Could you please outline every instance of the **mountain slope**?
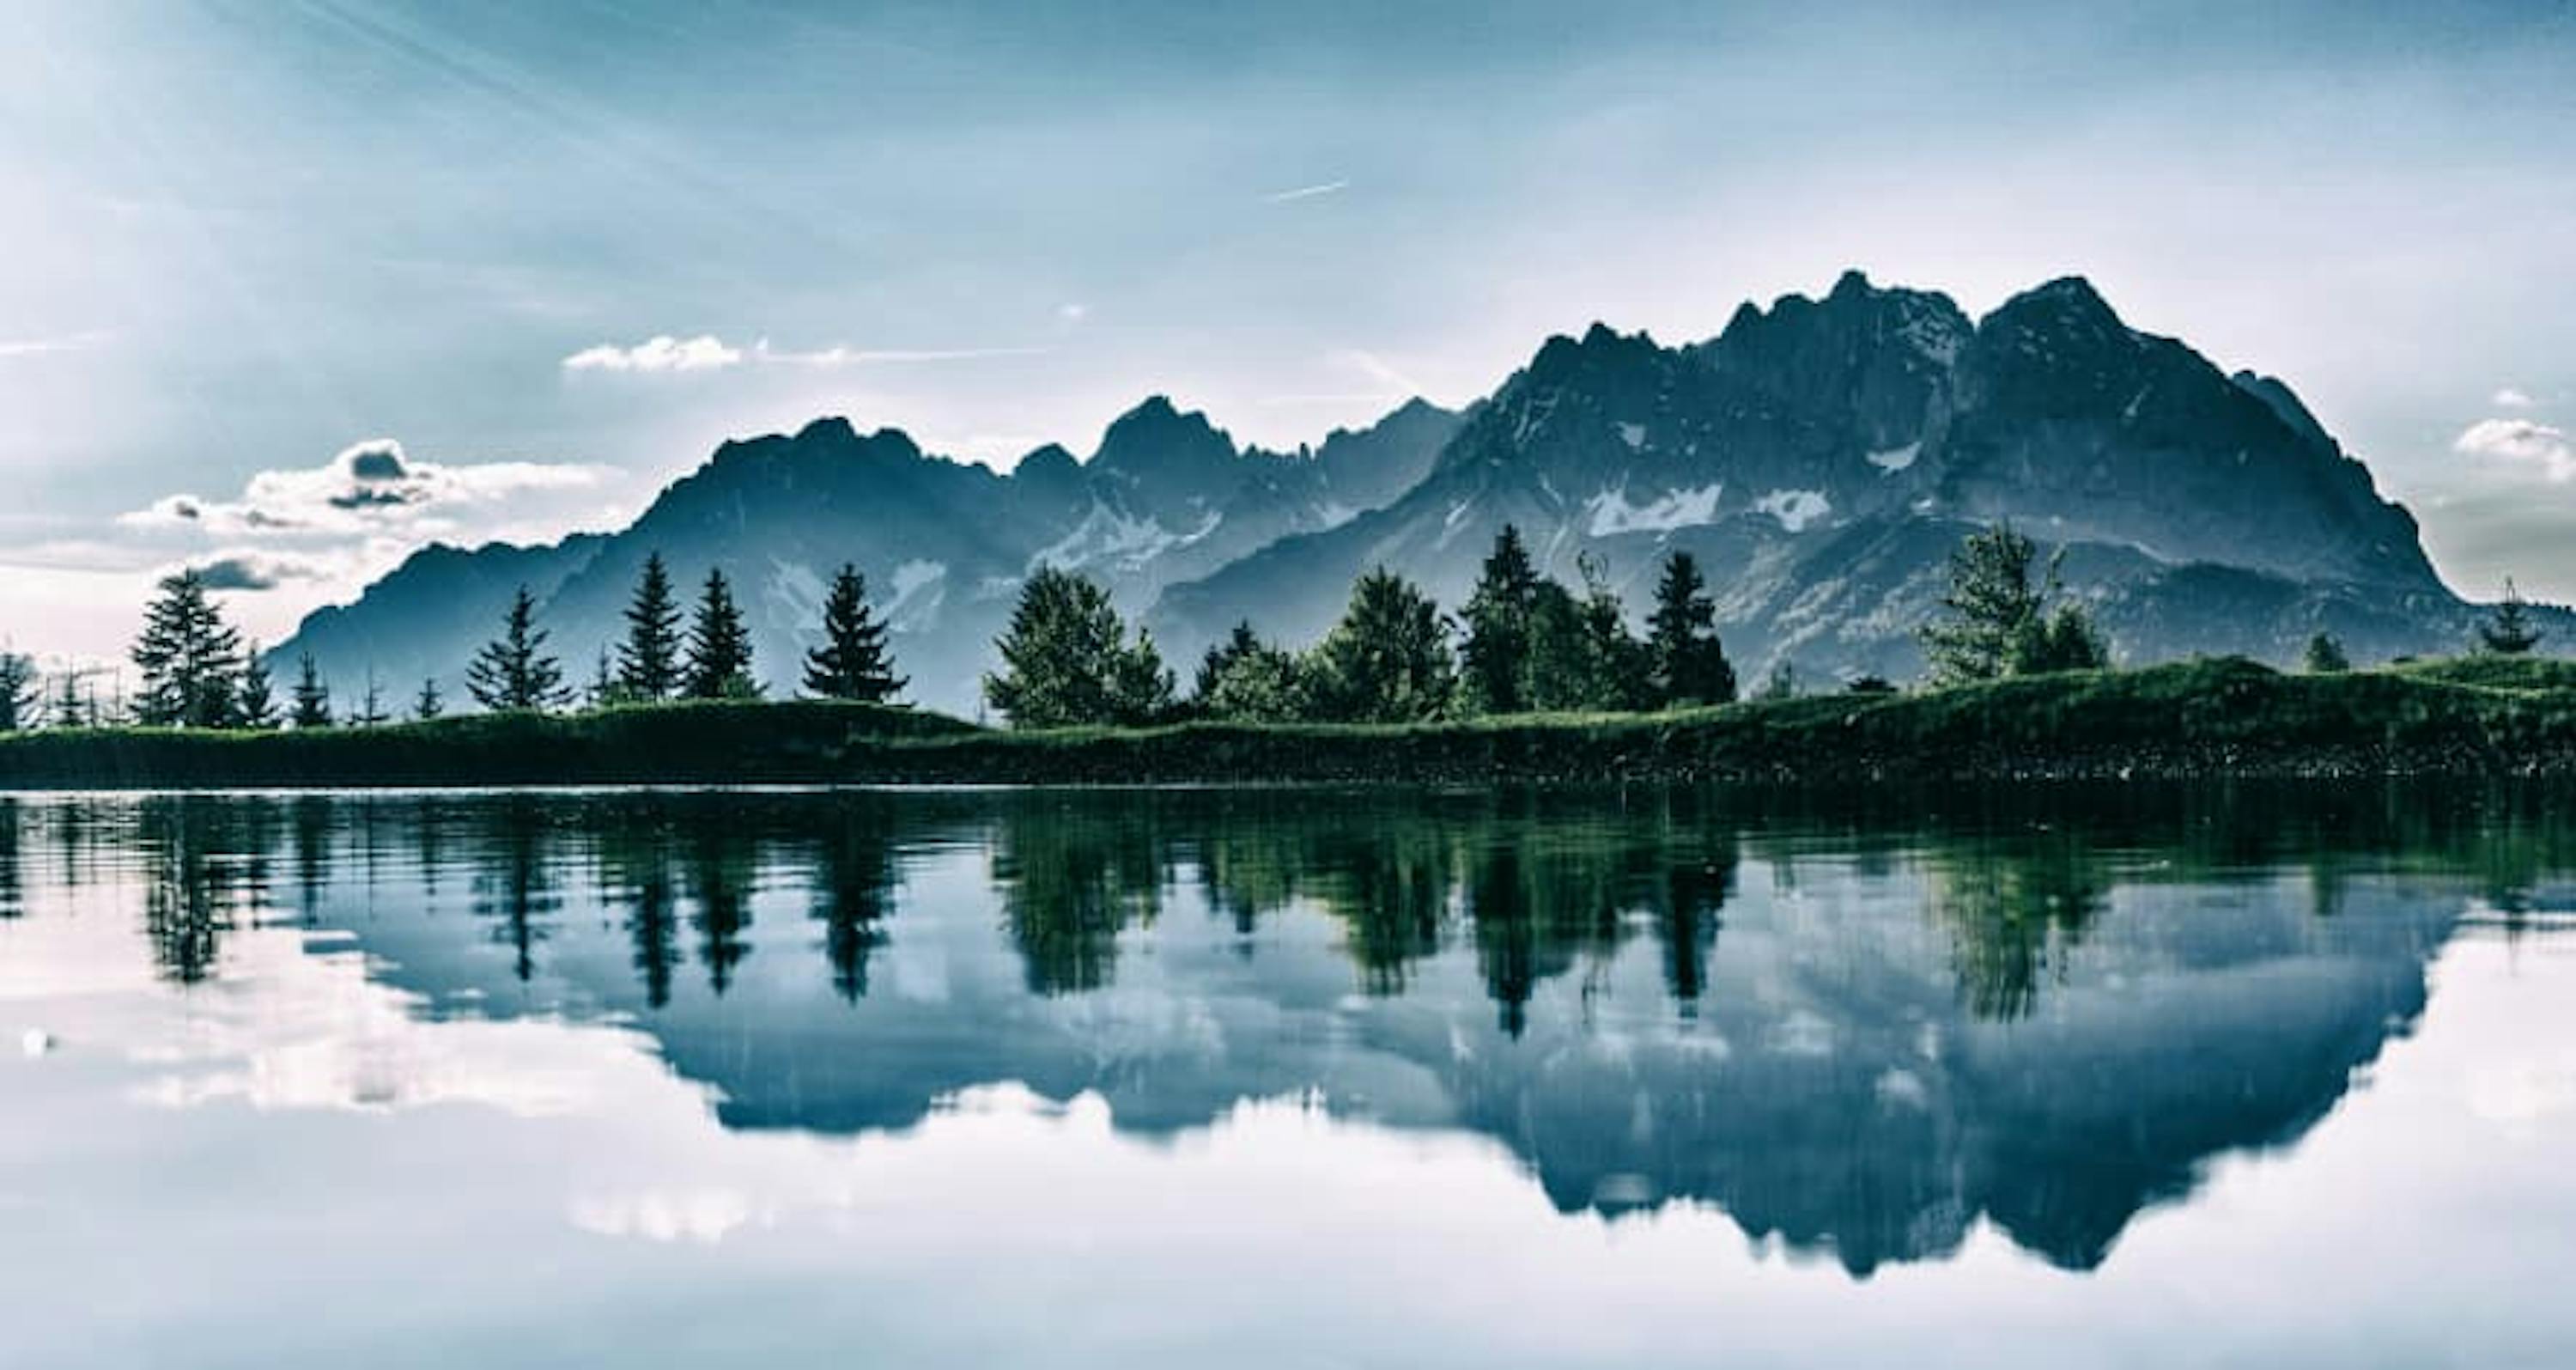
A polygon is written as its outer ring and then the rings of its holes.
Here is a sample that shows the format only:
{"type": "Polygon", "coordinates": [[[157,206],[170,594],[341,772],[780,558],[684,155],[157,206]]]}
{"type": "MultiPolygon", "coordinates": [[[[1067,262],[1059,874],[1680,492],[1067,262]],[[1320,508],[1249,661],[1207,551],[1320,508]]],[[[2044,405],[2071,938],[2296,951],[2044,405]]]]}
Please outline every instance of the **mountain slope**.
{"type": "Polygon", "coordinates": [[[669,486],[628,529],[546,548],[425,549],[350,605],[317,611],[274,656],[287,666],[309,648],[338,692],[359,689],[368,669],[410,687],[433,673],[462,704],[462,666],[492,631],[517,584],[529,584],[569,676],[587,682],[598,655],[622,633],[621,613],[646,556],[659,550],[687,595],[715,568],[731,579],[753,634],[758,672],[773,694],[793,693],[831,575],[845,561],[860,566],[916,700],[963,714],[975,711],[979,678],[1023,576],[1041,562],[1084,571],[1114,586],[1124,607],[1142,612],[1166,581],[1201,576],[1283,536],[1325,528],[1416,482],[1455,427],[1458,416],[1416,400],[1365,431],[1336,433],[1315,453],[1282,454],[1242,449],[1203,416],[1155,396],[1113,422],[1088,462],[1052,444],[1029,454],[1008,474],[927,454],[896,429],[863,434],[842,418],[818,420],[798,432],[724,443],[699,469],[669,486]]]}
{"type": "Polygon", "coordinates": [[[1384,509],[1322,533],[1293,538],[1161,598],[1154,623],[1175,646],[1196,645],[1245,616],[1294,641],[1319,633],[1339,611],[1341,587],[1374,564],[1397,567],[1452,605],[1463,599],[1487,545],[1505,522],[1519,524],[1549,571],[1569,578],[1589,559],[1642,611],[1655,564],[1668,550],[1691,550],[1709,571],[1729,644],[1756,672],[1787,662],[1807,676],[1919,672],[1913,631],[1934,611],[1948,552],[1975,526],[2010,520],[2066,554],[2069,586],[2095,603],[2127,660],[2224,649],[2284,660],[2318,627],[2339,631],[2365,656],[2440,650],[2462,641],[2471,616],[2430,570],[2408,513],[2378,497],[2370,482],[2278,380],[2227,375],[2178,342],[2130,331],[2084,281],[2051,281],[1972,323],[1944,295],[1874,287],[1854,272],[1819,301],[1791,295],[1767,311],[1747,305],[1715,339],[1679,349],[1602,328],[1550,340],[1465,426],[1422,485],[1384,509]]]}
{"type": "MultiPolygon", "coordinates": [[[[1942,293],[1877,286],[1853,271],[1822,295],[1741,307],[1715,337],[1678,347],[1601,326],[1549,340],[1490,396],[1454,413],[1419,401],[1293,454],[1243,447],[1208,419],[1156,395],[1112,422],[1087,460],[1049,444],[1004,473],[927,454],[899,430],[863,434],[841,418],[724,446],[622,532],[547,549],[426,550],[350,606],[316,613],[280,656],[310,647],[344,694],[373,666],[390,681],[441,670],[450,684],[518,581],[532,584],[572,675],[587,679],[646,554],[658,549],[685,583],[724,568],[750,617],[761,674],[774,693],[791,692],[828,577],[845,560],[863,570],[917,701],[969,714],[1020,583],[1040,563],[1094,575],[1153,630],[1176,668],[1242,620],[1292,645],[1317,639],[1340,613],[1352,581],[1375,564],[1406,573],[1454,608],[1500,527],[1517,523],[1551,575],[1604,574],[1640,619],[1661,557],[1688,549],[1707,570],[1725,638],[1746,680],[1785,664],[1809,682],[1869,673],[1909,679],[1922,669],[1914,632],[1936,610],[1948,554],[1976,527],[2009,520],[2052,550],[2126,662],[2226,651],[2287,663],[2315,630],[2336,632],[2359,660],[2459,649],[2479,614],[2440,584],[2407,511],[2388,500],[2283,381],[2217,367],[2180,341],[2135,331],[2080,277],[2046,282],[1974,320],[1942,293]]],[[[2548,611],[2557,641],[2576,635],[2576,620],[2548,611]]]]}

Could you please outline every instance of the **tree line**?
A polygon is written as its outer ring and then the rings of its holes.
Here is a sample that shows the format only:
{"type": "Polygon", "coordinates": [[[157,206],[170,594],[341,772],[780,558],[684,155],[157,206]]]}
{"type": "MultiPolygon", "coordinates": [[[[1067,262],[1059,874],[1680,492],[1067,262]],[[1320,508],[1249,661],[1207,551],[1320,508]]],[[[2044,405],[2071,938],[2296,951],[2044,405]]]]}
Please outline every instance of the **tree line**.
{"type": "MultiPolygon", "coordinates": [[[[1465,604],[1452,617],[1417,585],[1382,565],[1354,583],[1342,617],[1318,642],[1300,651],[1264,638],[1246,621],[1202,656],[1186,696],[1147,629],[1127,625],[1104,585],[1078,573],[1042,565],[1026,580],[998,648],[1000,668],[982,678],[984,698],[1015,727],[1140,726],[1196,719],[1250,723],[1408,723],[1535,712],[1635,712],[1731,702],[1740,684],[1716,630],[1716,606],[1695,558],[1681,550],[1665,556],[1641,637],[1597,558],[1579,558],[1576,586],[1542,575],[1518,529],[1508,523],[1495,538],[1465,604]]],[[[130,656],[141,686],[113,715],[68,672],[47,702],[32,658],[0,650],[0,730],[124,722],[161,727],[251,730],[381,725],[396,718],[372,669],[356,707],[340,710],[308,651],[282,701],[257,643],[244,644],[193,567],[161,579],[130,656]]],[[[468,692],[485,711],[504,712],[762,697],[751,635],[726,575],[712,568],[687,609],[658,550],[646,556],[624,612],[623,638],[601,649],[587,687],[572,687],[524,584],[463,674],[468,692]]],[[[1934,685],[2111,666],[2108,642],[2029,538],[2004,524],[1970,534],[1950,557],[1940,615],[1917,633],[1934,685]]],[[[841,567],[820,606],[820,644],[805,653],[801,686],[809,697],[888,704],[906,688],[856,566],[841,567]]],[[[2543,638],[2510,580],[2475,642],[2488,655],[2527,655],[2543,638]]],[[[2350,669],[2342,643],[2322,631],[2307,643],[2301,665],[2314,674],[2350,669]]],[[[437,676],[422,679],[404,715],[425,722],[446,711],[437,676]]],[[[1796,692],[1785,666],[1759,690],[1767,698],[1796,692]]],[[[1861,677],[1847,688],[1867,694],[1896,688],[1879,677],[1861,677]]]]}
{"type": "MultiPolygon", "coordinates": [[[[397,718],[372,670],[354,707],[339,708],[310,651],[299,654],[295,679],[281,700],[264,653],[226,621],[201,572],[189,567],[160,580],[130,655],[140,686],[119,708],[82,694],[78,675],[67,672],[53,701],[40,700],[35,662],[22,654],[0,652],[0,733],[47,723],[61,728],[130,722],[139,726],[248,731],[382,725],[397,718]]],[[[544,711],[579,703],[596,708],[689,699],[759,698],[750,631],[723,571],[710,570],[692,612],[680,608],[666,563],[657,551],[647,557],[626,611],[624,638],[600,654],[597,673],[586,689],[571,688],[527,586],[516,589],[497,635],[475,652],[464,673],[468,693],[487,712],[544,711]]],[[[802,687],[813,697],[880,703],[891,701],[908,683],[893,671],[885,624],[868,605],[864,578],[852,564],[838,571],[821,606],[821,643],[806,653],[802,687]]],[[[438,678],[422,679],[403,716],[414,722],[439,718],[447,709],[438,678]]]]}

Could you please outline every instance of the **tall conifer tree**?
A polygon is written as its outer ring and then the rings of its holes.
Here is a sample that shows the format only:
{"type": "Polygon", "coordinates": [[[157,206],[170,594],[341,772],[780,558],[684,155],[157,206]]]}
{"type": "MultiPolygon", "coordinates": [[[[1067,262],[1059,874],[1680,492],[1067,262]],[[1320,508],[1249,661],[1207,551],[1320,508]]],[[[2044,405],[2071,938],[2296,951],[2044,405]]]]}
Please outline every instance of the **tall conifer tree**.
{"type": "Polygon", "coordinates": [[[807,653],[803,688],[818,697],[884,703],[900,691],[908,681],[893,674],[886,643],[887,626],[875,617],[866,600],[865,580],[854,565],[844,564],[832,583],[823,611],[824,642],[807,653]]]}

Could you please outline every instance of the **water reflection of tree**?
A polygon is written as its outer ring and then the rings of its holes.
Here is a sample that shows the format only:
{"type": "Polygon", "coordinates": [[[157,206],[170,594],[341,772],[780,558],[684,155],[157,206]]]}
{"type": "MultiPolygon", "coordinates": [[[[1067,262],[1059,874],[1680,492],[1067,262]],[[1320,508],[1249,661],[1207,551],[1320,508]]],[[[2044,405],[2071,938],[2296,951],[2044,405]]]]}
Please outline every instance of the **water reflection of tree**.
{"type": "Polygon", "coordinates": [[[20,807],[16,799],[0,797],[0,919],[12,919],[22,916],[24,909],[24,894],[21,866],[22,827],[20,807]]]}
{"type": "Polygon", "coordinates": [[[607,807],[597,820],[596,841],[600,885],[607,896],[626,905],[624,927],[632,946],[632,962],[643,988],[648,1007],[659,1010],[670,1002],[675,964],[679,961],[676,859],[669,815],[659,804],[627,802],[607,807]]]}
{"type": "Polygon", "coordinates": [[[1159,914],[1163,872],[1151,808],[1065,802],[1035,794],[1006,807],[995,831],[991,870],[1002,897],[1005,926],[1023,958],[1030,989],[1050,995],[1098,988],[1108,983],[1115,960],[1117,938],[1130,921],[1150,923],[1159,914]]]}
{"type": "Polygon", "coordinates": [[[514,976],[524,984],[533,978],[533,945],[548,938],[552,916],[562,907],[551,864],[555,854],[549,836],[548,810],[540,799],[524,795],[512,795],[495,801],[485,813],[476,864],[474,913],[498,920],[492,936],[512,949],[514,976]]]}
{"type": "Polygon", "coordinates": [[[721,997],[730,988],[736,969],[752,950],[747,934],[752,922],[751,897],[759,873],[755,835],[713,813],[690,825],[686,882],[695,907],[690,920],[699,936],[699,959],[706,970],[711,991],[721,997]]]}
{"type": "Polygon", "coordinates": [[[1931,855],[1933,913],[1950,939],[1953,965],[1965,1006],[1978,1019],[2011,1020],[2030,1015],[2044,980],[2063,973],[2066,958],[2082,940],[2090,923],[2107,907],[2110,871],[2083,837],[2066,829],[1966,838],[1937,847],[1931,855]]]}
{"type": "Polygon", "coordinates": [[[886,939],[883,928],[897,880],[890,814],[873,799],[851,798],[836,804],[814,848],[813,916],[824,925],[823,948],[836,992],[852,1002],[866,994],[869,956],[886,939]]]}
{"type": "Polygon", "coordinates": [[[223,937],[266,904],[269,801],[179,794],[140,800],[134,818],[133,840],[140,851],[145,877],[144,929],[160,974],[182,985],[206,980],[219,962],[223,937]]]}

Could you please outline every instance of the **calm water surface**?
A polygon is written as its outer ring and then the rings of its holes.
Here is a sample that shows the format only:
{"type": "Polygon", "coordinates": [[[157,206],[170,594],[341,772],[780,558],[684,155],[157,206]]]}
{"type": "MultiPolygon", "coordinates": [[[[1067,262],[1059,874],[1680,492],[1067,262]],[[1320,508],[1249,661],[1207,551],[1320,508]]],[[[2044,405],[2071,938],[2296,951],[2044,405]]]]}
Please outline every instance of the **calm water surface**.
{"type": "Polygon", "coordinates": [[[1791,797],[1677,792],[649,793],[0,798],[0,1364],[19,1366],[1555,1366],[1560,1365],[2571,1366],[2576,1348],[2576,829],[2567,796],[2362,788],[1791,797]]]}

